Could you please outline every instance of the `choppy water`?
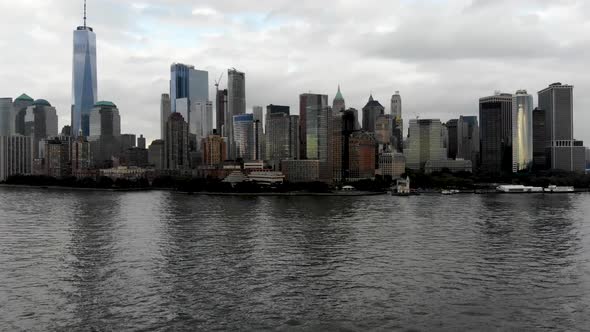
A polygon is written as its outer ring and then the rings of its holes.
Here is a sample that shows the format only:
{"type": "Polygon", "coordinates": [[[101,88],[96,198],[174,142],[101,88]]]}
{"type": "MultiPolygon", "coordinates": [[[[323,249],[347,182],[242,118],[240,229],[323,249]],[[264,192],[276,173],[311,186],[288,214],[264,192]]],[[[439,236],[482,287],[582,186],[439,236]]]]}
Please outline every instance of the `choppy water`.
{"type": "Polygon", "coordinates": [[[37,330],[138,331],[167,330],[359,330],[540,330],[554,328],[561,330],[590,330],[590,195],[490,195],[398,197],[197,197],[164,192],[126,193],[69,192],[0,188],[0,331],[37,330]]]}

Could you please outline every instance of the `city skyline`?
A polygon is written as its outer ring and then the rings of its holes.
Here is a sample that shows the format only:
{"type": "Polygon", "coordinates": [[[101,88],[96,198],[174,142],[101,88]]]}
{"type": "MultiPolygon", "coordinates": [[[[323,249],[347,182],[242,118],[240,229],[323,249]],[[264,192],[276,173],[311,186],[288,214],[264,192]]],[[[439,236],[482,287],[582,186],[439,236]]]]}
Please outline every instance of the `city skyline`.
{"type": "MultiPolygon", "coordinates": [[[[348,107],[361,109],[370,93],[385,106],[388,113],[390,96],[399,90],[404,101],[405,127],[411,118],[439,118],[443,121],[463,115],[478,115],[478,99],[499,90],[512,93],[520,89],[529,90],[538,105],[536,93],[552,82],[566,82],[577,87],[574,97],[575,127],[579,140],[590,140],[583,126],[589,117],[582,111],[590,106],[590,100],[582,93],[590,87],[590,81],[579,72],[583,62],[578,56],[585,29],[578,29],[577,37],[560,33],[566,17],[569,26],[577,24],[588,4],[576,1],[552,3],[541,1],[526,1],[505,18],[507,24],[493,34],[485,29],[478,29],[476,20],[500,12],[501,4],[486,4],[480,1],[426,2],[395,2],[381,7],[391,6],[396,14],[378,14],[371,26],[359,23],[358,32],[351,33],[345,22],[353,19],[352,12],[358,13],[357,19],[375,11],[345,3],[324,8],[306,0],[298,5],[279,2],[255,4],[247,13],[239,3],[203,3],[197,9],[182,1],[172,5],[160,0],[141,4],[89,1],[88,6],[88,24],[97,31],[99,100],[111,100],[120,107],[123,132],[142,134],[150,141],[159,137],[158,121],[161,94],[168,91],[169,65],[174,62],[193,64],[198,69],[210,71],[209,100],[214,101],[214,78],[232,66],[247,74],[246,99],[248,113],[256,105],[277,104],[291,106],[297,115],[299,94],[309,92],[327,94],[331,101],[340,83],[348,107]],[[440,35],[425,38],[418,49],[400,36],[421,18],[430,17],[436,13],[441,16],[430,22],[438,26],[440,35]],[[477,41],[465,40],[458,27],[469,27],[477,41]],[[306,53],[307,47],[325,45],[322,54],[306,53]],[[324,19],[337,16],[345,19],[321,28],[324,19]],[[506,41],[502,37],[527,37],[522,45],[506,41]],[[271,54],[260,50],[262,43],[278,51],[271,54]],[[236,39],[230,36],[239,29],[245,38],[236,39]],[[455,17],[459,22],[444,23],[443,17],[455,17]],[[151,31],[155,23],[163,24],[161,31],[151,31]],[[422,12],[418,18],[412,20],[405,15],[422,12]],[[390,44],[398,45],[398,50],[383,49],[390,44]],[[540,55],[537,45],[548,45],[540,55]],[[495,37],[480,44],[482,37],[495,37]],[[123,15],[132,15],[135,21],[131,21],[123,15]],[[185,33],[175,34],[182,26],[185,33]],[[358,41],[360,33],[366,42],[358,41]]],[[[6,68],[7,79],[0,84],[4,96],[14,98],[23,93],[48,100],[57,109],[60,126],[70,123],[71,74],[71,30],[82,23],[82,3],[56,1],[50,4],[23,2],[15,5],[0,4],[1,8],[15,13],[3,24],[11,24],[10,34],[2,32],[2,43],[19,48],[22,41],[35,48],[52,47],[49,55],[38,52],[5,52],[0,57],[3,62],[16,64],[6,68]],[[19,18],[26,14],[41,17],[33,24],[19,18]],[[46,20],[40,13],[53,12],[61,19],[46,20]]],[[[219,88],[226,88],[226,77],[219,88]]]]}

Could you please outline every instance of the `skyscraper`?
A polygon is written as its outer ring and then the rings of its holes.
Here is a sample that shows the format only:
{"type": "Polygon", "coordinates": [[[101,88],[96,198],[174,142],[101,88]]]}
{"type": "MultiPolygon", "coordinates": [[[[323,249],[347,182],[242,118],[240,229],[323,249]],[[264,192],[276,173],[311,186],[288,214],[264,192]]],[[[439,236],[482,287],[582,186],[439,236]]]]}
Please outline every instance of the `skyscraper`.
{"type": "Polygon", "coordinates": [[[479,161],[480,141],[478,120],[476,116],[461,116],[458,121],[457,130],[457,159],[472,160],[473,170],[477,169],[479,161]]]}
{"type": "Polygon", "coordinates": [[[160,139],[161,140],[154,140],[150,145],[148,149],[148,163],[158,170],[164,169],[166,168],[165,141],[160,139]]]}
{"type": "Polygon", "coordinates": [[[539,108],[535,108],[532,113],[533,131],[533,166],[535,170],[543,170],[547,168],[547,157],[546,128],[545,123],[546,119],[544,110],[539,108]]]}
{"type": "Polygon", "coordinates": [[[402,102],[400,94],[399,90],[398,92],[397,90],[393,96],[392,94],[391,103],[391,115],[395,118],[402,118],[402,102]]]}
{"type": "Polygon", "coordinates": [[[433,161],[446,160],[446,150],[443,146],[442,137],[442,124],[440,120],[436,119],[411,119],[409,129],[409,147],[403,151],[407,161],[407,167],[416,170],[423,170],[427,161],[433,161]]]}
{"type": "Polygon", "coordinates": [[[458,152],[458,119],[451,119],[446,123],[447,133],[447,157],[450,159],[456,159],[458,152]]]}
{"type": "Polygon", "coordinates": [[[512,172],[512,94],[498,93],[493,96],[480,98],[479,102],[480,110],[479,114],[480,122],[480,140],[481,148],[480,152],[481,166],[481,170],[492,173],[512,172]]]}
{"type": "Polygon", "coordinates": [[[375,177],[376,161],[376,142],[374,136],[367,132],[355,132],[350,136],[349,151],[349,179],[357,180],[364,179],[371,179],[375,177]]]}
{"type": "Polygon", "coordinates": [[[201,102],[206,103],[209,99],[208,71],[196,70],[195,66],[177,63],[171,65],[170,93],[171,105],[171,111],[181,113],[188,123],[191,119],[187,119],[187,115],[189,114],[191,103],[201,102]]]}
{"type": "Polygon", "coordinates": [[[109,101],[99,101],[94,106],[90,115],[89,140],[93,162],[94,166],[102,168],[108,168],[112,166],[113,157],[120,157],[121,147],[121,121],[119,111],[116,105],[109,101]]]}
{"type": "Polygon", "coordinates": [[[372,95],[370,95],[369,101],[362,110],[363,115],[362,118],[362,127],[365,131],[374,133],[376,129],[376,123],[377,119],[380,115],[384,115],[384,108],[378,101],[374,100],[372,95]]]}
{"type": "Polygon", "coordinates": [[[189,160],[189,150],[188,146],[189,136],[189,126],[181,114],[177,112],[173,112],[169,117],[167,122],[166,137],[164,141],[165,169],[174,170],[190,169],[189,160]]]}
{"type": "MultiPolygon", "coordinates": [[[[331,148],[331,143],[333,132],[333,120],[331,107],[327,106],[319,107],[316,105],[306,107],[306,123],[305,127],[306,137],[306,155],[307,159],[320,161],[320,180],[327,182],[332,182],[332,175],[333,152],[331,148]]],[[[327,96],[319,96],[324,106],[327,104],[327,96]]]]}
{"type": "Polygon", "coordinates": [[[263,107],[261,106],[253,106],[253,112],[252,112],[254,116],[254,121],[259,121],[262,123],[264,122],[263,113],[263,107]]]}
{"type": "Polygon", "coordinates": [[[12,118],[14,119],[14,133],[20,135],[25,135],[25,120],[26,112],[27,108],[34,103],[34,99],[24,93],[14,100],[13,106],[13,110],[14,114],[12,118]]]}
{"type": "Polygon", "coordinates": [[[528,170],[532,167],[533,157],[533,99],[532,95],[528,94],[526,90],[520,90],[513,96],[512,107],[512,166],[512,171],[517,172],[523,170],[528,170]]]}
{"type": "Polygon", "coordinates": [[[568,171],[583,171],[582,166],[578,161],[582,157],[576,154],[581,153],[581,147],[576,145],[574,138],[573,127],[573,86],[559,83],[554,83],[547,88],[539,91],[538,98],[539,108],[545,110],[546,143],[548,149],[547,160],[550,168],[568,171]]]}
{"type": "Polygon", "coordinates": [[[224,139],[220,136],[215,133],[202,140],[202,146],[201,150],[203,154],[203,164],[207,166],[218,166],[222,165],[225,159],[227,154],[226,147],[226,143],[224,139]]]}
{"type": "Polygon", "coordinates": [[[25,135],[33,137],[33,146],[34,158],[39,158],[41,149],[41,141],[50,137],[57,136],[58,132],[58,119],[56,110],[47,100],[41,99],[37,99],[32,105],[27,108],[25,118],[25,135]]]}
{"type": "Polygon", "coordinates": [[[394,119],[390,114],[385,114],[377,117],[375,125],[375,137],[378,144],[384,146],[388,146],[391,144],[392,134],[392,130],[394,119]]]}
{"type": "Polygon", "coordinates": [[[97,99],[97,72],[96,49],[96,36],[92,28],[86,25],[86,1],[84,4],[84,25],[77,27],[73,35],[73,61],[72,84],[72,99],[71,122],[72,133],[77,136],[81,130],[84,136],[89,136],[89,123],[90,113],[97,99]]]}
{"type": "Polygon", "coordinates": [[[328,105],[328,95],[313,94],[307,93],[309,94],[300,94],[300,103],[299,107],[300,115],[300,159],[308,159],[307,150],[308,139],[307,130],[307,115],[308,111],[312,110],[316,110],[327,109],[328,105]]]}
{"type": "Polygon", "coordinates": [[[333,107],[332,107],[334,114],[338,114],[338,112],[344,111],[346,110],[345,101],[341,92],[340,85],[338,85],[338,90],[336,95],[333,101],[333,107]]]}
{"type": "Polygon", "coordinates": [[[354,110],[345,110],[334,114],[332,118],[333,119],[331,147],[332,151],[332,174],[333,180],[339,182],[348,178],[350,174],[350,159],[349,155],[350,149],[350,137],[357,129],[357,120],[354,110]]]}
{"type": "Polygon", "coordinates": [[[202,102],[192,102],[191,105],[190,121],[189,126],[189,132],[194,135],[199,143],[196,145],[200,147],[200,141],[205,138],[213,132],[213,107],[211,102],[202,102]]]}
{"type": "Polygon", "coordinates": [[[216,90],[216,125],[217,133],[222,137],[227,137],[225,128],[226,122],[225,117],[226,115],[227,105],[228,89],[222,90],[216,90]]]}
{"type": "Polygon", "coordinates": [[[12,98],[0,98],[0,136],[10,136],[14,134],[14,120],[13,103],[12,98]]]}
{"type": "Polygon", "coordinates": [[[166,126],[168,118],[171,112],[171,102],[170,95],[168,94],[162,94],[161,96],[160,107],[160,113],[161,139],[164,139],[166,134],[166,126]]]}
{"type": "Polygon", "coordinates": [[[246,114],[245,73],[237,71],[236,69],[228,69],[228,85],[226,119],[226,135],[229,141],[229,153],[233,160],[237,154],[233,130],[233,116],[246,114]]]}
{"type": "Polygon", "coordinates": [[[266,122],[266,155],[265,159],[269,161],[273,166],[276,170],[281,160],[292,160],[299,159],[299,116],[293,115],[294,116],[289,115],[287,108],[287,113],[283,112],[267,113],[266,122]]]}
{"type": "Polygon", "coordinates": [[[261,140],[262,138],[262,125],[260,121],[254,121],[254,117],[253,114],[243,114],[233,116],[234,139],[236,147],[236,158],[241,158],[246,161],[262,160],[261,154],[262,144],[261,140]]]}
{"type": "Polygon", "coordinates": [[[141,136],[137,138],[137,147],[141,149],[146,149],[146,139],[143,135],[139,135],[141,136]]]}

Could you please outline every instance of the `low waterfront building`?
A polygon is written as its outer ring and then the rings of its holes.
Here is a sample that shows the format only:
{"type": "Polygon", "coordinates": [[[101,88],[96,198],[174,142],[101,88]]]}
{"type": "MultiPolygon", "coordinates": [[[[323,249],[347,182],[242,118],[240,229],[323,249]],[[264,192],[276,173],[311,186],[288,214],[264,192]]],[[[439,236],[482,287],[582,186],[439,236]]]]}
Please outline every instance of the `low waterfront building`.
{"type": "Polygon", "coordinates": [[[284,175],[286,181],[295,183],[300,182],[314,182],[320,180],[320,160],[282,160],[281,163],[281,170],[284,175]]]}
{"type": "Polygon", "coordinates": [[[285,181],[285,176],[282,172],[268,171],[270,172],[253,171],[248,176],[249,180],[259,183],[263,185],[268,185],[281,184],[285,181]]]}
{"type": "Polygon", "coordinates": [[[146,178],[151,174],[149,173],[154,173],[154,169],[149,169],[137,167],[121,166],[115,168],[103,169],[100,170],[100,176],[108,177],[114,180],[120,179],[131,180],[136,180],[146,178]]]}
{"type": "Polygon", "coordinates": [[[425,165],[425,173],[428,174],[435,172],[449,171],[454,173],[457,172],[467,172],[471,173],[473,169],[472,162],[469,160],[461,160],[463,159],[452,160],[428,160],[425,165]]]}

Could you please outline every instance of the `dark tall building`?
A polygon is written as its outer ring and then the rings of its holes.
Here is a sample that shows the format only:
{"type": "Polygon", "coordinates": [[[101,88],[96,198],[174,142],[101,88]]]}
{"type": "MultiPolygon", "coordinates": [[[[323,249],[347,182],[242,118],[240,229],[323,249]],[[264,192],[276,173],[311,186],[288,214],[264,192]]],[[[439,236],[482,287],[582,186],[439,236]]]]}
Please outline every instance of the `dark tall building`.
{"type": "Polygon", "coordinates": [[[170,115],[167,123],[165,144],[164,148],[165,154],[165,168],[171,170],[190,169],[189,160],[189,148],[188,143],[189,137],[188,124],[180,113],[175,112],[170,115]]]}
{"type": "Polygon", "coordinates": [[[448,159],[456,159],[458,154],[458,119],[450,119],[446,124],[448,137],[447,154],[448,159]]]}
{"type": "Polygon", "coordinates": [[[146,138],[142,135],[139,136],[141,137],[137,138],[137,147],[142,149],[146,149],[146,138]]]}
{"type": "Polygon", "coordinates": [[[124,152],[128,149],[136,147],[136,135],[134,134],[122,134],[120,138],[121,144],[121,151],[124,152]]]}
{"type": "Polygon", "coordinates": [[[216,125],[217,133],[223,137],[227,137],[225,130],[226,119],[225,119],[227,107],[228,89],[222,90],[217,90],[216,95],[216,125]]]}
{"type": "Polygon", "coordinates": [[[357,119],[356,119],[354,110],[346,110],[334,114],[333,119],[332,153],[333,159],[332,170],[333,168],[333,179],[338,182],[348,179],[350,176],[350,137],[356,130],[357,119]]]}
{"type": "Polygon", "coordinates": [[[308,159],[307,150],[307,145],[308,139],[307,134],[307,115],[310,110],[314,110],[325,109],[328,107],[328,95],[312,94],[301,94],[300,97],[300,156],[301,159],[308,159]]]}
{"type": "Polygon", "coordinates": [[[492,96],[481,98],[479,102],[480,108],[479,114],[480,118],[480,148],[481,170],[492,173],[512,172],[512,94],[498,94],[492,96]]]}
{"type": "Polygon", "coordinates": [[[474,172],[479,166],[480,140],[478,120],[476,116],[461,116],[459,119],[457,129],[458,144],[457,153],[457,158],[467,160],[471,160],[474,172]]]}
{"type": "Polygon", "coordinates": [[[533,166],[535,170],[542,170],[547,168],[547,160],[546,156],[547,150],[546,151],[547,144],[546,140],[545,111],[539,108],[535,108],[533,111],[533,166]]]}
{"type": "Polygon", "coordinates": [[[555,83],[543,90],[539,91],[538,96],[538,100],[539,108],[545,110],[545,138],[547,150],[547,163],[549,168],[570,171],[585,171],[585,166],[580,163],[582,147],[577,145],[574,139],[573,126],[573,86],[559,83],[555,83]]]}
{"type": "Polygon", "coordinates": [[[374,100],[372,95],[370,95],[369,101],[362,110],[362,127],[364,131],[374,133],[376,130],[376,125],[377,119],[380,115],[384,115],[384,108],[378,101],[374,100]]]}
{"type": "Polygon", "coordinates": [[[287,115],[290,115],[290,108],[289,106],[273,105],[272,104],[267,106],[267,110],[266,115],[267,119],[271,114],[283,113],[287,115]]]}

